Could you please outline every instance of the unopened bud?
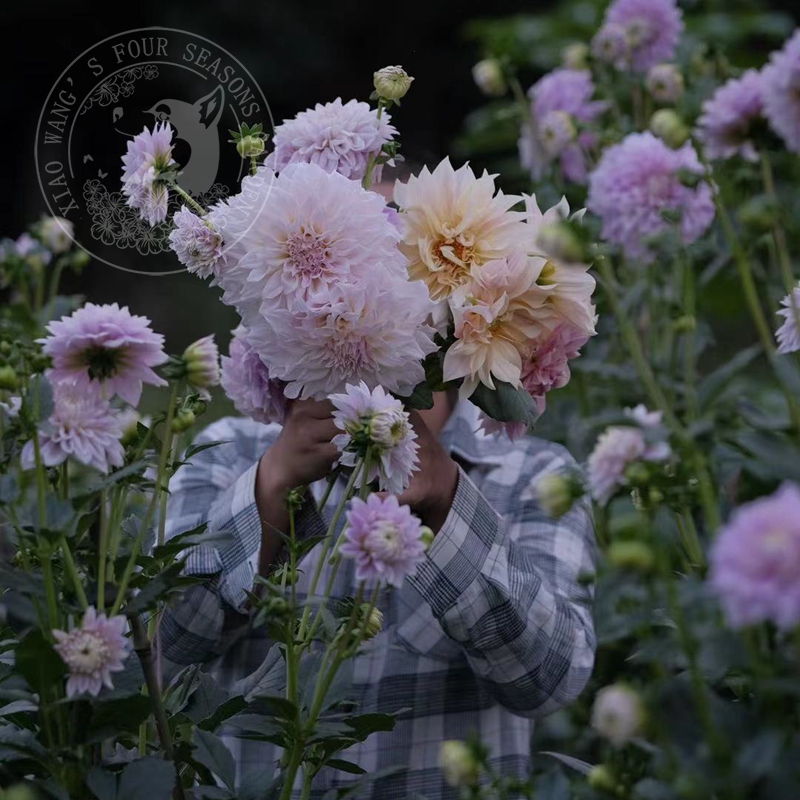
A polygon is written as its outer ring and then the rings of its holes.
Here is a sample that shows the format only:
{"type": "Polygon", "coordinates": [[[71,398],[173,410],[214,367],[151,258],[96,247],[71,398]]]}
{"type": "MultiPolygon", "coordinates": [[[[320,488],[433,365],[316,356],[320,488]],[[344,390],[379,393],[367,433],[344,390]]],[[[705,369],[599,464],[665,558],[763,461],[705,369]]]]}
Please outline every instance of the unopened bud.
{"type": "Polygon", "coordinates": [[[259,135],[248,135],[243,137],[237,142],[236,147],[237,151],[242,158],[258,157],[264,152],[265,144],[263,137],[259,135]]]}
{"type": "Polygon", "coordinates": [[[456,740],[449,740],[441,743],[439,753],[439,765],[448,784],[454,787],[472,786],[477,783],[480,773],[480,765],[471,749],[465,742],[456,740]]]}
{"type": "Polygon", "coordinates": [[[186,369],[186,379],[193,386],[199,388],[207,388],[218,385],[220,379],[219,352],[213,335],[209,335],[198,340],[187,347],[182,356],[186,369]]]}
{"type": "Polygon", "coordinates": [[[431,528],[426,526],[422,526],[421,531],[420,540],[426,550],[431,546],[434,540],[434,533],[431,528]]]}
{"type": "Polygon", "coordinates": [[[9,365],[0,367],[0,389],[13,391],[19,387],[19,378],[13,367],[9,365]]]}
{"type": "Polygon", "coordinates": [[[660,109],[653,114],[650,121],[650,130],[672,149],[676,149],[680,147],[688,140],[690,132],[680,116],[673,109],[660,109]]]}
{"type": "Polygon", "coordinates": [[[691,333],[696,329],[697,325],[696,318],[691,315],[684,315],[673,321],[673,330],[677,333],[691,333]]]}
{"type": "Polygon", "coordinates": [[[603,688],[598,692],[592,709],[591,724],[599,734],[608,740],[616,747],[622,747],[641,733],[645,720],[645,710],[639,694],[631,688],[622,684],[614,684],[603,688]]]}
{"type": "Polygon", "coordinates": [[[559,518],[568,513],[572,506],[575,498],[571,479],[567,475],[556,473],[547,473],[536,482],[534,489],[539,507],[551,518],[559,518]]]}
{"type": "Polygon", "coordinates": [[[362,640],[366,641],[374,637],[381,632],[383,625],[383,614],[379,609],[372,607],[367,603],[363,603],[361,609],[362,629],[362,640]]]}
{"type": "Polygon", "coordinates": [[[743,224],[756,231],[762,232],[771,231],[779,217],[779,209],[776,202],[767,195],[761,194],[745,200],[739,208],[739,216],[743,224]]]}
{"type": "Polygon", "coordinates": [[[647,496],[648,502],[651,507],[659,505],[664,501],[664,495],[662,491],[656,487],[649,487],[647,496]]]}
{"type": "Polygon", "coordinates": [[[589,48],[585,43],[579,42],[575,42],[565,47],[562,51],[562,62],[565,67],[569,69],[580,70],[587,68],[588,64],[589,48]]]}
{"type": "Polygon", "coordinates": [[[683,76],[677,65],[668,63],[654,65],[649,71],[646,80],[646,87],[651,96],[659,103],[674,103],[680,98],[684,90],[683,76]]]}
{"type": "Polygon", "coordinates": [[[593,766],[588,774],[587,781],[590,787],[596,791],[607,792],[614,792],[616,785],[616,781],[610,770],[603,764],[593,766]]]}
{"type": "Polygon", "coordinates": [[[73,268],[78,269],[84,268],[90,261],[90,256],[86,251],[79,247],[71,256],[72,264],[73,268]]]}
{"type": "Polygon", "coordinates": [[[586,255],[583,243],[571,223],[564,219],[544,225],[539,232],[537,238],[537,243],[545,254],[565,262],[575,264],[580,263],[586,260],[586,255]]]}
{"type": "Polygon", "coordinates": [[[404,97],[408,91],[414,78],[408,75],[402,67],[398,66],[387,66],[375,72],[373,77],[375,90],[378,96],[385,99],[395,101],[404,97]]]}
{"type": "Polygon", "coordinates": [[[171,428],[174,433],[180,433],[189,429],[195,423],[195,414],[189,410],[183,409],[176,414],[172,421],[171,428]]]}
{"type": "Polygon", "coordinates": [[[651,478],[651,474],[646,464],[640,461],[629,464],[625,470],[625,477],[632,486],[643,486],[647,484],[651,478]]]}
{"type": "Polygon", "coordinates": [[[632,570],[647,573],[651,571],[655,563],[655,558],[652,548],[644,542],[634,541],[613,541],[608,549],[607,556],[610,563],[620,569],[632,570]]]}
{"type": "Polygon", "coordinates": [[[488,96],[493,96],[497,97],[505,94],[507,90],[507,85],[501,64],[497,59],[489,58],[481,61],[475,64],[472,69],[472,75],[475,83],[482,93],[488,96]]]}

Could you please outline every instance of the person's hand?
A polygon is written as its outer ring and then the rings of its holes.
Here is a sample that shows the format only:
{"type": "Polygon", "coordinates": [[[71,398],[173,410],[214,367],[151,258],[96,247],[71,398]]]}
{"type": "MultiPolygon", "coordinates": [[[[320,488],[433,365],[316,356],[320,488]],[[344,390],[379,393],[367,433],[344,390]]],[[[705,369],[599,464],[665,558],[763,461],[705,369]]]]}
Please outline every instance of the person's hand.
{"type": "Polygon", "coordinates": [[[332,440],[335,435],[341,432],[334,423],[332,416],[333,407],[329,401],[298,400],[291,403],[281,432],[278,438],[262,459],[259,471],[259,481],[269,494],[283,494],[296,487],[309,484],[328,475],[339,454],[332,440]]]}
{"type": "Polygon", "coordinates": [[[417,411],[411,410],[410,420],[416,434],[419,447],[419,470],[413,473],[409,487],[398,497],[399,503],[409,505],[428,527],[437,532],[444,522],[450,510],[458,483],[458,466],[442,446],[417,411]]]}

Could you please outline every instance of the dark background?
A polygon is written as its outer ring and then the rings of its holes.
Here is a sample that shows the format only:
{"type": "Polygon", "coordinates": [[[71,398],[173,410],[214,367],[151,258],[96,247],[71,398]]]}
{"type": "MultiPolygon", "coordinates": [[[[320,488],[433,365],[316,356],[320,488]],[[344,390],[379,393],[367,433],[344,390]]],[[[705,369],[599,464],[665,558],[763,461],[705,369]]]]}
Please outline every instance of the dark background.
{"type": "MultiPolygon", "coordinates": [[[[479,0],[407,0],[403,2],[371,2],[308,0],[220,0],[191,3],[170,1],[137,3],[23,2],[3,0],[2,27],[6,34],[1,54],[6,122],[2,141],[9,202],[3,206],[0,235],[15,237],[46,210],[36,179],[33,151],[36,123],[47,93],[64,68],[79,54],[107,36],[136,27],[159,26],[181,28],[211,39],[239,58],[264,91],[276,123],[318,102],[369,98],[373,70],[389,64],[402,64],[416,79],[411,94],[393,116],[403,139],[403,151],[416,162],[436,163],[447,150],[468,112],[483,101],[470,76],[470,68],[480,55],[463,33],[464,22],[487,13],[487,4],[479,0]]],[[[166,334],[168,347],[173,352],[204,333],[217,332],[223,346],[236,316],[218,302],[216,293],[188,273],[161,277],[127,273],[93,262],[79,278],[67,278],[63,290],[83,294],[95,302],[119,301],[152,318],[155,329],[166,334]]],[[[498,0],[491,4],[490,13],[500,15],[546,7],[517,0],[498,0]]]]}

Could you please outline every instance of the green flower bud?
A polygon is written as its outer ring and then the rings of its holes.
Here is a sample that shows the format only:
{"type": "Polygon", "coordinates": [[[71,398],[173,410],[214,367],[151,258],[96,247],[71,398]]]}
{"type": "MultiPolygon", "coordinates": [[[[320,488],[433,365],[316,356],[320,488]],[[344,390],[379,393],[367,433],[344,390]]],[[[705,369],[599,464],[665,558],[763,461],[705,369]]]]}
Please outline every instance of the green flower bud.
{"type": "Polygon", "coordinates": [[[610,770],[603,764],[593,766],[587,777],[587,782],[592,789],[603,792],[614,792],[616,785],[616,781],[610,770]]]}
{"type": "Polygon", "coordinates": [[[441,743],[439,753],[439,765],[448,784],[454,787],[471,786],[476,784],[480,775],[480,765],[469,745],[462,741],[454,740],[448,740],[441,743]]]}
{"type": "Polygon", "coordinates": [[[473,80],[482,93],[491,97],[498,97],[504,95],[507,90],[507,85],[501,64],[497,59],[489,58],[481,61],[475,64],[472,69],[473,80]]]}
{"type": "Polygon", "coordinates": [[[236,147],[237,151],[242,158],[258,157],[265,151],[265,143],[263,137],[258,135],[248,135],[243,137],[237,142],[236,147]]]}
{"type": "Polygon", "coordinates": [[[0,389],[13,391],[19,387],[19,379],[17,374],[13,367],[9,365],[0,367],[0,389]]]}
{"type": "Polygon", "coordinates": [[[547,473],[536,482],[534,489],[539,506],[547,515],[553,518],[559,518],[568,512],[572,507],[575,497],[571,477],[558,473],[547,473]]]}
{"type": "Polygon", "coordinates": [[[580,70],[587,68],[590,49],[585,43],[579,42],[575,42],[565,47],[562,51],[562,62],[565,67],[569,69],[580,70]]]}
{"type": "Polygon", "coordinates": [[[383,614],[378,608],[370,608],[370,604],[364,603],[361,607],[360,613],[362,630],[362,640],[367,641],[380,633],[383,627],[383,614]]]}
{"type": "Polygon", "coordinates": [[[82,269],[90,262],[91,258],[89,254],[84,250],[79,247],[71,254],[72,266],[76,269],[82,269]]]}
{"type": "Polygon", "coordinates": [[[630,484],[634,486],[644,486],[649,482],[651,475],[649,468],[642,462],[635,462],[627,466],[625,472],[625,476],[630,484]]]}
{"type": "Polygon", "coordinates": [[[675,149],[679,148],[688,140],[690,132],[680,116],[673,109],[660,109],[653,114],[650,121],[650,129],[653,133],[664,141],[670,148],[675,149]]]}
{"type": "Polygon", "coordinates": [[[545,224],[538,233],[537,242],[544,252],[554,258],[573,264],[582,263],[589,260],[585,251],[584,245],[573,224],[564,220],[545,224]]]}
{"type": "Polygon", "coordinates": [[[196,388],[208,388],[218,385],[220,378],[219,353],[213,335],[208,335],[194,342],[187,347],[182,356],[185,366],[187,381],[196,388]]]}
{"type": "Polygon", "coordinates": [[[689,333],[694,331],[697,325],[695,317],[690,315],[683,315],[674,321],[673,326],[673,330],[677,333],[689,333]]]}
{"type": "Polygon", "coordinates": [[[375,90],[378,96],[387,100],[395,101],[404,97],[407,93],[414,78],[408,75],[402,67],[398,66],[387,66],[375,72],[373,77],[375,90]]]}
{"type": "Polygon", "coordinates": [[[182,409],[173,417],[171,428],[174,433],[180,433],[189,429],[195,423],[195,415],[191,410],[182,409]]]}
{"type": "Polygon", "coordinates": [[[748,199],[739,208],[739,216],[743,224],[758,232],[771,231],[779,216],[779,209],[775,201],[767,195],[760,194],[748,199]]]}
{"type": "Polygon", "coordinates": [[[650,487],[647,495],[649,506],[656,506],[662,503],[664,499],[664,495],[662,491],[656,487],[650,487]]]}
{"type": "Polygon", "coordinates": [[[652,548],[644,542],[636,541],[614,541],[608,548],[607,556],[610,563],[620,569],[632,570],[647,573],[651,571],[655,564],[655,558],[652,548]]]}
{"type": "Polygon", "coordinates": [[[431,528],[426,526],[422,526],[421,531],[421,541],[423,544],[426,551],[430,547],[434,540],[434,534],[431,528]]]}

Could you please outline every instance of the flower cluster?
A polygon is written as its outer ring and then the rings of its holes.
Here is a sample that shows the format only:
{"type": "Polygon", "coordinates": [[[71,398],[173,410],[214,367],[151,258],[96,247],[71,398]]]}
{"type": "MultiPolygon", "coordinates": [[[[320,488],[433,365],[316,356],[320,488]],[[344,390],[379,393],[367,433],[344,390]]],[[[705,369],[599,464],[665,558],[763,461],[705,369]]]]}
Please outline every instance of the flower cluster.
{"type": "Polygon", "coordinates": [[[122,176],[123,192],[127,199],[127,204],[140,212],[141,217],[147,220],[151,226],[166,220],[169,193],[162,176],[177,164],[172,157],[173,145],[172,141],[173,131],[169,123],[157,123],[152,131],[146,128],[128,143],[127,153],[122,158],[124,168],[122,176]]]}

